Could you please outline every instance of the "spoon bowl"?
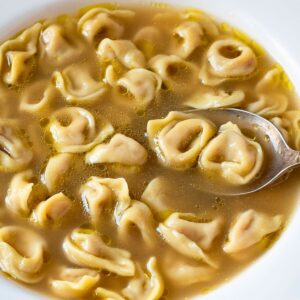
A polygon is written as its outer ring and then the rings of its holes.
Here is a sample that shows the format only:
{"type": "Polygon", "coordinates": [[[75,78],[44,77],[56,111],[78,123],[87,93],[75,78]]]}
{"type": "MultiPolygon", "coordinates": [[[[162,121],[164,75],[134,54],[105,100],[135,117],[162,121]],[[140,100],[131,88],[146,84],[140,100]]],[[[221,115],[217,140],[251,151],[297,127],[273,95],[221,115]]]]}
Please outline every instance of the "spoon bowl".
{"type": "Polygon", "coordinates": [[[231,108],[222,109],[200,110],[196,109],[185,111],[185,112],[199,117],[200,116],[210,120],[219,126],[230,121],[238,126],[245,135],[249,137],[253,137],[262,147],[264,152],[264,167],[260,175],[249,183],[238,187],[232,186],[229,189],[214,185],[214,186],[205,185],[206,191],[217,195],[232,196],[236,196],[248,194],[256,192],[264,188],[287,178],[288,173],[300,164],[300,151],[295,151],[289,147],[281,133],[273,123],[258,115],[241,109],[231,108]]]}

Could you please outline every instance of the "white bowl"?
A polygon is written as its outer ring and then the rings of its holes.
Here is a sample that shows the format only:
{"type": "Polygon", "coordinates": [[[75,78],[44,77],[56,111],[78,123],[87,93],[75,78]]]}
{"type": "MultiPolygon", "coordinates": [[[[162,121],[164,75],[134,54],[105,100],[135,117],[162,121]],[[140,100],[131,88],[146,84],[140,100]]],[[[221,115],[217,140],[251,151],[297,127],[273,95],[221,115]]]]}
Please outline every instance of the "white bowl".
{"type": "MultiPolygon", "coordinates": [[[[298,30],[300,29],[300,20],[299,16],[300,4],[299,0],[242,0],[196,0],[165,0],[165,2],[199,8],[233,25],[247,33],[263,46],[285,69],[299,94],[300,80],[300,42],[298,30]]],[[[300,223],[300,208],[294,214],[287,228],[279,240],[269,251],[257,260],[243,272],[229,282],[206,295],[199,297],[203,300],[263,300],[267,299],[276,300],[300,300],[300,278],[299,274],[300,266],[299,252],[300,246],[300,237],[299,233],[300,223]]],[[[28,0],[24,1],[16,0],[0,0],[0,39],[3,40],[28,25],[35,21],[67,12],[73,12],[87,4],[101,2],[101,0],[28,0]]],[[[10,299],[19,300],[39,300],[41,296],[0,276],[0,298],[4,300],[10,299]]],[[[124,3],[133,2],[132,0],[117,0],[124,3]]],[[[299,187],[299,199],[300,197],[300,185],[299,187]]]]}

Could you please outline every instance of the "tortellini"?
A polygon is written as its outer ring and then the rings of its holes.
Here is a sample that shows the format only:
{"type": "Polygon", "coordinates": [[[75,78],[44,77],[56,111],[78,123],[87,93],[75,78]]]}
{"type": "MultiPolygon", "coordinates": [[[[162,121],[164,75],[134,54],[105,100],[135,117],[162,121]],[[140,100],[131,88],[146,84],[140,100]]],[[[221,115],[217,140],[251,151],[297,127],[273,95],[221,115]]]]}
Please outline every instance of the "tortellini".
{"type": "Polygon", "coordinates": [[[9,186],[7,194],[5,199],[6,205],[13,213],[26,217],[30,215],[35,206],[46,197],[46,191],[42,189],[40,185],[36,184],[35,181],[32,170],[28,169],[28,170],[18,173],[13,177],[9,186]]]}
{"type": "Polygon", "coordinates": [[[82,16],[78,22],[78,29],[86,39],[90,42],[98,42],[103,38],[107,38],[116,39],[120,38],[123,34],[124,30],[123,21],[127,21],[132,19],[135,15],[134,11],[126,10],[110,10],[103,8],[93,8],[88,11],[82,16]]]}
{"type": "Polygon", "coordinates": [[[133,262],[130,257],[131,256],[129,252],[125,250],[108,246],[103,242],[101,235],[92,230],[79,228],[72,231],[70,235],[66,237],[63,244],[63,248],[66,256],[73,263],[80,266],[101,270],[103,269],[117,274],[121,276],[133,276],[135,272],[135,267],[133,262]]]}
{"type": "Polygon", "coordinates": [[[58,279],[51,280],[50,284],[53,291],[59,296],[67,299],[72,298],[84,297],[96,286],[100,279],[100,276],[98,272],[93,270],[82,268],[71,268],[64,267],[59,270],[58,279]]]}
{"type": "Polygon", "coordinates": [[[35,82],[26,89],[21,97],[20,110],[28,113],[35,114],[39,114],[46,113],[47,109],[52,103],[56,95],[56,91],[54,86],[50,84],[49,80],[40,80],[35,82]]]}
{"type": "Polygon", "coordinates": [[[168,253],[163,261],[162,268],[165,278],[177,286],[181,286],[185,287],[197,283],[206,282],[210,280],[214,277],[216,270],[209,266],[200,264],[196,262],[187,262],[183,260],[178,260],[178,258],[168,253]]]}
{"type": "Polygon", "coordinates": [[[280,88],[281,83],[280,76],[280,71],[276,68],[267,72],[261,80],[257,84],[255,89],[258,99],[250,103],[245,108],[250,111],[263,116],[264,117],[273,117],[281,114],[287,109],[288,103],[288,99],[287,97],[280,88]]]}
{"type": "Polygon", "coordinates": [[[149,58],[159,53],[160,49],[162,48],[163,38],[161,31],[156,27],[154,26],[145,26],[138,31],[134,37],[133,40],[137,47],[142,51],[146,58],[149,58]]]}
{"type": "Polygon", "coordinates": [[[214,124],[208,120],[183,113],[177,112],[170,112],[165,119],[152,120],[147,123],[147,133],[151,148],[156,152],[163,164],[172,168],[185,169],[194,165],[201,151],[216,132],[216,128],[214,124]]]}
{"type": "Polygon", "coordinates": [[[143,146],[133,139],[122,134],[115,134],[107,144],[101,144],[96,147],[86,154],[85,159],[86,163],[92,164],[101,163],[116,163],[129,166],[139,166],[145,164],[147,160],[147,152],[143,146]]]}
{"type": "Polygon", "coordinates": [[[33,155],[31,148],[29,147],[29,143],[24,133],[20,128],[19,124],[15,120],[11,119],[6,119],[0,118],[0,171],[9,173],[14,172],[25,169],[28,166],[32,159],[33,155]]]}
{"type": "Polygon", "coordinates": [[[86,183],[82,185],[80,191],[82,200],[87,211],[91,217],[93,221],[99,219],[105,207],[115,205],[114,211],[114,215],[116,219],[117,223],[119,223],[121,217],[124,212],[131,204],[131,200],[127,183],[124,178],[119,178],[115,179],[111,178],[103,178],[94,176],[89,178],[89,179],[86,183]]]}
{"type": "Polygon", "coordinates": [[[271,216],[258,212],[252,209],[250,209],[238,215],[235,222],[229,232],[228,239],[223,248],[225,252],[230,254],[239,252],[248,248],[254,245],[262,240],[265,236],[269,234],[277,231],[281,228],[283,221],[282,215],[271,216]]]}
{"type": "Polygon", "coordinates": [[[106,80],[109,84],[115,88],[123,95],[127,96],[128,99],[127,103],[132,106],[138,111],[143,110],[155,99],[162,86],[162,81],[159,75],[155,73],[148,70],[142,68],[138,68],[130,70],[123,75],[118,79],[117,75],[113,67],[114,66],[109,66],[106,71],[106,80]]]}
{"type": "Polygon", "coordinates": [[[111,124],[99,116],[98,115],[96,121],[94,117],[88,110],[78,107],[65,107],[58,110],[50,117],[50,121],[47,127],[52,136],[55,149],[59,152],[78,153],[87,152],[96,145],[102,142],[111,135],[113,134],[114,130],[111,124]]]}
{"type": "Polygon", "coordinates": [[[144,242],[150,247],[154,245],[156,239],[155,222],[151,211],[146,204],[140,201],[133,200],[131,206],[125,210],[120,219],[118,231],[119,236],[121,240],[126,241],[130,238],[132,226],[133,225],[138,229],[141,235],[144,242]]]}
{"type": "Polygon", "coordinates": [[[222,220],[219,218],[206,222],[201,220],[202,219],[193,214],[189,213],[173,213],[165,220],[164,224],[169,227],[184,235],[190,239],[196,242],[201,248],[205,250],[209,250],[212,246],[214,239],[220,234],[222,227],[222,220]]]}
{"type": "Polygon", "coordinates": [[[158,269],[157,259],[155,257],[151,257],[147,263],[147,273],[145,273],[140,266],[136,266],[136,273],[134,278],[130,280],[128,285],[122,292],[129,300],[133,300],[137,299],[142,300],[159,300],[163,294],[164,290],[164,284],[163,279],[158,269]]]}
{"type": "Polygon", "coordinates": [[[116,61],[124,67],[128,69],[139,68],[144,68],[146,64],[145,58],[142,52],[137,49],[133,42],[126,40],[113,40],[108,38],[104,38],[100,43],[97,50],[98,55],[102,61],[109,63],[116,61]]]}
{"type": "Polygon", "coordinates": [[[52,193],[56,191],[60,188],[63,183],[64,177],[67,172],[72,168],[74,159],[75,159],[75,155],[70,153],[59,153],[52,157],[51,157],[47,163],[46,167],[41,179],[46,186],[49,192],[52,193]]]}
{"type": "MultiPolygon", "coordinates": [[[[209,248],[213,240],[219,232],[220,229],[214,223],[204,224],[197,224],[195,221],[194,223],[182,220],[176,215],[172,215],[158,226],[158,230],[165,242],[169,244],[174,250],[187,257],[199,261],[203,262],[210,266],[216,268],[217,264],[204,252],[202,248],[209,248]],[[208,235],[209,231],[212,235],[210,238],[208,235]],[[200,227],[201,231],[197,232],[200,227]]],[[[188,216],[183,214],[181,217],[188,216]]]]}
{"type": "Polygon", "coordinates": [[[0,71],[2,75],[2,79],[6,84],[11,85],[17,85],[25,81],[30,75],[33,69],[35,63],[34,58],[37,52],[37,47],[39,34],[42,26],[39,22],[24,31],[18,36],[14,39],[7,41],[0,46],[0,71]]]}
{"type": "Polygon", "coordinates": [[[290,137],[290,141],[293,147],[298,150],[300,149],[300,135],[299,131],[300,127],[300,112],[299,110],[296,110],[292,111],[288,111],[283,114],[282,119],[281,125],[285,127],[286,133],[288,133],[290,137]]]}
{"type": "Polygon", "coordinates": [[[95,79],[92,75],[90,71],[85,65],[81,64],[75,64],[68,67],[61,72],[57,71],[54,74],[54,78],[56,87],[61,93],[65,97],[66,101],[72,104],[90,104],[101,100],[106,90],[104,83],[99,80],[95,79]]]}
{"type": "Polygon", "coordinates": [[[269,120],[277,127],[277,129],[280,131],[283,136],[285,140],[288,144],[291,143],[291,137],[289,131],[290,131],[290,127],[291,125],[289,120],[279,117],[275,117],[269,120]]]}
{"type": "Polygon", "coordinates": [[[263,151],[260,144],[243,135],[239,128],[234,124],[230,122],[222,125],[219,129],[219,134],[209,142],[202,152],[199,161],[200,167],[206,172],[212,172],[221,176],[229,183],[233,185],[241,185],[246,184],[254,180],[256,176],[258,176],[262,168],[264,157],[263,151]]]}
{"type": "Polygon", "coordinates": [[[201,26],[205,34],[210,37],[215,37],[219,34],[219,30],[217,25],[211,17],[201,11],[193,9],[189,10],[189,8],[184,15],[184,19],[191,21],[198,22],[201,26]]]}
{"type": "Polygon", "coordinates": [[[6,226],[1,228],[0,229],[0,266],[1,270],[16,279],[26,283],[31,284],[41,281],[43,278],[43,267],[45,263],[45,255],[47,251],[47,246],[44,240],[36,233],[29,229],[25,229],[17,226],[6,226]]]}
{"type": "Polygon", "coordinates": [[[179,45],[178,44],[178,49],[177,51],[179,56],[183,58],[186,58],[191,55],[196,48],[202,44],[202,37],[204,33],[202,28],[200,24],[196,22],[194,22],[186,21],[175,28],[173,35],[179,45]]]}
{"type": "Polygon", "coordinates": [[[253,75],[257,67],[257,59],[253,50],[242,42],[231,38],[214,41],[208,50],[199,74],[199,77],[202,83],[206,85],[213,86],[217,85],[227,80],[248,78],[249,76],[253,75]]]}
{"type": "Polygon", "coordinates": [[[52,196],[46,200],[39,203],[33,211],[32,217],[32,221],[37,224],[41,226],[55,225],[62,220],[72,207],[72,201],[66,196],[61,192],[52,196]]]}
{"type": "Polygon", "coordinates": [[[198,109],[206,109],[217,108],[234,107],[239,106],[245,98],[245,94],[242,90],[238,90],[231,92],[227,92],[221,89],[219,90],[211,90],[213,91],[195,93],[192,97],[185,102],[185,105],[198,109]]]}
{"type": "Polygon", "coordinates": [[[97,298],[97,299],[110,300],[124,300],[126,299],[117,293],[113,291],[100,287],[99,287],[95,290],[95,294],[97,298]]]}
{"type": "Polygon", "coordinates": [[[166,177],[156,177],[150,181],[143,193],[140,199],[149,206],[154,214],[159,219],[163,218],[165,214],[169,213],[172,209],[174,210],[176,206],[174,204],[175,201],[173,201],[174,197],[173,190],[166,177]]]}
{"type": "Polygon", "coordinates": [[[182,93],[189,91],[189,86],[195,83],[197,79],[196,76],[196,67],[191,63],[186,61],[179,57],[175,55],[164,55],[160,54],[151,58],[149,62],[149,67],[162,78],[162,80],[168,89],[172,91],[178,91],[182,93]]]}
{"type": "Polygon", "coordinates": [[[74,62],[79,59],[82,54],[83,49],[81,44],[79,40],[74,35],[70,39],[68,32],[72,29],[56,24],[52,24],[47,27],[43,29],[40,38],[40,64],[45,62],[49,65],[56,67],[61,67],[74,62]]]}

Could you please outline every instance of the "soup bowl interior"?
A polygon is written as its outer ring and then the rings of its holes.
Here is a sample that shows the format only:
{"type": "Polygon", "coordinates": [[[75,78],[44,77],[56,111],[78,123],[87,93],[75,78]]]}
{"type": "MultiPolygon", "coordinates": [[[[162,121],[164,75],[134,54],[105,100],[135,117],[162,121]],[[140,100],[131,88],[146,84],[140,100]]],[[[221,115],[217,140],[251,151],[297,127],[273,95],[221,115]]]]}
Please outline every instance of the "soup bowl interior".
{"type": "MultiPolygon", "coordinates": [[[[242,1],[234,0],[223,1],[219,0],[186,0],[183,5],[201,9],[214,16],[237,27],[252,37],[268,51],[284,68],[299,93],[300,75],[300,41],[295,35],[295,30],[300,27],[300,21],[298,17],[299,5],[298,0],[288,0],[284,1],[264,0],[257,5],[257,1],[247,0],[242,1]]],[[[204,300],[231,299],[300,299],[300,290],[298,286],[299,279],[298,272],[300,268],[300,261],[298,255],[298,250],[300,246],[299,232],[300,224],[300,210],[296,208],[293,216],[281,237],[269,251],[258,259],[248,268],[229,282],[205,295],[198,297],[204,300]]],[[[101,0],[33,0],[22,1],[16,0],[1,2],[0,21],[1,30],[0,35],[1,41],[37,20],[65,13],[71,13],[86,5],[101,2],[101,0]]],[[[40,299],[40,295],[35,294],[29,290],[25,290],[13,282],[1,277],[0,281],[1,295],[5,299],[40,299]]],[[[167,3],[183,6],[181,0],[168,0],[167,3]]],[[[125,0],[118,0],[117,2],[134,4],[134,1],[125,0]]],[[[150,5],[145,0],[144,5],[150,5]]]]}

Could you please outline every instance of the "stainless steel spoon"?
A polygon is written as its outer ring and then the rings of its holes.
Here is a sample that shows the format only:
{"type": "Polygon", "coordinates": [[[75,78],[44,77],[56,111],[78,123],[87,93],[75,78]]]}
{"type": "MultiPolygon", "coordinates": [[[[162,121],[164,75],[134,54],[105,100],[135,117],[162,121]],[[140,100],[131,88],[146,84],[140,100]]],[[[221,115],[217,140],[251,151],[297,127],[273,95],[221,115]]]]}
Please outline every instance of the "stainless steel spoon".
{"type": "Polygon", "coordinates": [[[215,186],[206,187],[206,191],[218,195],[235,196],[253,193],[258,191],[277,182],[290,172],[296,167],[300,165],[300,151],[295,151],[288,146],[283,136],[273,123],[258,115],[244,110],[231,108],[224,109],[200,110],[196,109],[185,111],[187,113],[198,116],[202,116],[212,121],[219,126],[229,121],[235,124],[240,128],[242,132],[248,136],[253,137],[260,143],[264,150],[265,162],[264,167],[259,177],[250,182],[249,184],[237,187],[224,188],[220,186],[213,185],[215,186]]]}

